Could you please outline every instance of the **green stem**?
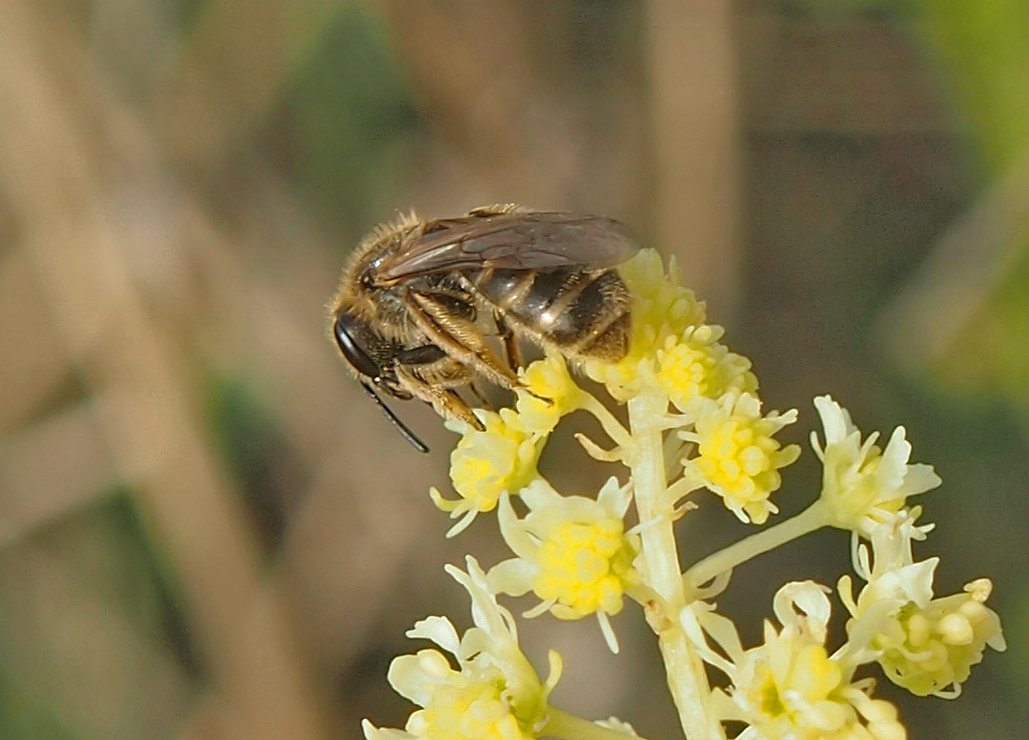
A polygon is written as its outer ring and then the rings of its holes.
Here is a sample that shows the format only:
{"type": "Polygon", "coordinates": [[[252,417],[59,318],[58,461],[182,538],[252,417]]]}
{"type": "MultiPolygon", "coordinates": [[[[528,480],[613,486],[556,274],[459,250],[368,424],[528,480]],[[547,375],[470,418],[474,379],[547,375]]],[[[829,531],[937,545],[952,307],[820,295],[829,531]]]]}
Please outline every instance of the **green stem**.
{"type": "Polygon", "coordinates": [[[703,559],[687,570],[683,577],[683,583],[687,592],[692,592],[715,577],[730,570],[752,558],[820,528],[829,523],[824,505],[820,499],[797,515],[747,537],[703,559]]]}
{"type": "Polygon", "coordinates": [[[724,739],[724,732],[711,707],[709,686],[703,665],[679,621],[679,613],[687,604],[674,533],[671,507],[667,495],[662,424],[668,401],[663,393],[646,388],[628,403],[631,437],[626,462],[631,468],[635,501],[641,523],[640,534],[646,570],[642,577],[659,597],[659,602],[650,606],[648,619],[658,635],[669,687],[686,737],[692,740],[724,739]]]}
{"type": "Polygon", "coordinates": [[[546,723],[540,734],[571,740],[626,740],[626,734],[609,729],[551,706],[548,711],[546,723]]]}

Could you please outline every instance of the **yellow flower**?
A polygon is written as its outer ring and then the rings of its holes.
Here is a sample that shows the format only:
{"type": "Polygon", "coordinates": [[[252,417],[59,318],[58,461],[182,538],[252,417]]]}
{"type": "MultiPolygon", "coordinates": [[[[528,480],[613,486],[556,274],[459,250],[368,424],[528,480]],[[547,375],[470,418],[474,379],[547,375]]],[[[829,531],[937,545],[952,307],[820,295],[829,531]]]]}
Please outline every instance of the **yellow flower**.
{"type": "Polygon", "coordinates": [[[540,437],[522,430],[497,413],[480,410],[475,411],[485,428],[481,431],[449,421],[447,427],[464,433],[451,455],[450,476],[455,490],[461,498],[457,500],[445,499],[436,488],[429,489],[437,508],[450,512],[452,518],[463,517],[447,535],[452,536],[467,527],[478,513],[492,511],[504,492],[516,493],[536,476],[536,466],[542,446],[540,437]]]}
{"type": "Polygon", "coordinates": [[[630,501],[629,491],[612,478],[602,488],[596,500],[578,496],[562,497],[540,478],[522,491],[521,499],[531,511],[524,519],[518,519],[507,498],[502,499],[499,520],[503,537],[517,556],[490,569],[487,580],[496,592],[519,596],[531,590],[543,601],[530,615],[548,611],[561,619],[577,619],[596,614],[613,650],[617,648],[606,618],[622,611],[624,593],[639,581],[633,563],[639,551],[638,537],[625,533],[623,518],[630,501]]]}
{"type": "Polygon", "coordinates": [[[673,263],[666,275],[660,255],[654,249],[644,249],[618,269],[631,295],[631,331],[628,355],[616,364],[592,359],[583,363],[584,370],[590,378],[605,385],[612,396],[621,401],[626,401],[638,392],[638,378],[640,362],[653,366],[656,351],[669,336],[679,337],[688,327],[702,325],[706,314],[703,304],[697,301],[693,292],[681,286],[673,263]]]}
{"type": "Polygon", "coordinates": [[[723,334],[722,327],[711,325],[701,325],[685,329],[681,337],[671,336],[666,338],[663,347],[657,350],[658,368],[657,379],[675,406],[681,411],[686,411],[689,403],[699,397],[717,399],[730,390],[755,394],[759,386],[756,377],[750,370],[751,364],[746,358],[731,352],[717,341],[723,334]]]}
{"type": "Polygon", "coordinates": [[[655,347],[669,334],[679,334],[688,327],[701,324],[705,319],[705,309],[703,304],[697,301],[693,291],[682,286],[674,259],[670,261],[669,270],[665,271],[660,254],[654,249],[644,249],[632,259],[620,266],[619,271],[630,293],[634,297],[633,316],[640,320],[633,322],[639,326],[640,336],[652,333],[656,341],[651,343],[650,347],[655,347]]]}
{"type": "Polygon", "coordinates": [[[446,569],[471,595],[474,626],[460,638],[450,621],[443,617],[428,617],[407,633],[408,637],[429,639],[451,654],[457,663],[456,670],[439,650],[428,649],[394,659],[389,670],[389,681],[396,691],[423,708],[410,715],[404,731],[376,728],[365,720],[364,730],[367,740],[441,739],[466,740],[527,740],[538,737],[547,720],[549,694],[560,676],[561,660],[555,652],[550,653],[550,677],[543,683],[519,647],[512,616],[498,604],[487,586],[484,573],[473,558],[467,557],[467,574],[451,566],[446,569]]]}
{"type": "Polygon", "coordinates": [[[553,400],[556,404],[569,410],[574,407],[574,400],[580,391],[568,371],[566,363],[562,357],[557,355],[551,355],[543,359],[535,361],[519,372],[519,379],[528,391],[540,397],[553,400]]]}
{"type": "Polygon", "coordinates": [[[435,650],[422,650],[409,661],[395,662],[391,675],[392,681],[403,684],[408,678],[405,674],[419,674],[425,693],[426,708],[412,714],[406,725],[406,730],[414,738],[468,740],[492,739],[501,740],[523,740],[537,736],[523,732],[504,692],[503,674],[493,666],[461,672],[452,669],[444,656],[435,650]]]}
{"type": "Polygon", "coordinates": [[[612,518],[590,523],[562,521],[549,531],[547,539],[540,545],[537,555],[539,570],[532,589],[542,600],[554,602],[551,612],[560,618],[575,619],[600,611],[615,615],[621,611],[624,582],[630,572],[635,553],[625,540],[622,523],[612,518]]]}
{"type": "Polygon", "coordinates": [[[784,448],[771,436],[798,417],[795,409],[780,415],[776,411],[762,417],[758,398],[748,393],[728,394],[718,401],[709,401],[699,405],[694,432],[679,432],[681,439],[696,443],[697,455],[684,461],[688,474],[700,480],[704,486],[723,498],[724,504],[744,522],[764,523],[769,514],[779,510],[768,498],[782,484],[779,470],[795,461],[799,455],[799,445],[789,445],[784,448]]]}
{"type": "Polygon", "coordinates": [[[910,603],[900,609],[892,624],[880,634],[874,644],[883,651],[878,661],[890,680],[919,696],[932,694],[952,699],[960,694],[960,686],[970,675],[972,666],[981,662],[987,645],[999,650],[1005,648],[998,615],[984,604],[993,586],[988,579],[980,579],[966,585],[963,593],[933,600],[923,607],[910,603]]]}
{"type": "Polygon", "coordinates": [[[515,411],[503,409],[500,413],[509,426],[524,432],[545,435],[551,432],[562,416],[577,409],[582,392],[569,374],[566,362],[561,356],[551,355],[544,359],[535,361],[518,373],[525,390],[518,390],[515,411]]]}
{"type": "Polygon", "coordinates": [[[874,559],[870,560],[867,547],[862,545],[857,560],[860,575],[868,582],[856,600],[852,596],[850,579],[844,576],[840,583],[840,594],[852,617],[847,624],[851,661],[877,660],[890,680],[920,697],[931,694],[945,698],[956,698],[960,693],[960,684],[969,678],[972,666],[981,662],[987,645],[1000,652],[1005,649],[999,617],[985,603],[993,587],[987,578],[967,583],[964,593],[933,599],[932,583],[938,558],[915,562],[911,556],[910,540],[922,533],[902,520],[879,525],[870,533],[874,559]]]}
{"type": "Polygon", "coordinates": [[[826,431],[824,448],[812,432],[812,444],[824,467],[821,499],[826,504],[831,524],[839,528],[855,531],[866,536],[876,524],[892,519],[905,505],[907,497],[933,489],[942,482],[930,465],[908,463],[912,448],[905,438],[905,428],[897,427],[884,450],[875,445],[879,435],[875,432],[862,442],[861,433],[852,423],[849,413],[829,396],[820,396],[814,402],[826,431]]]}
{"type": "Polygon", "coordinates": [[[738,737],[801,740],[865,738],[900,739],[907,734],[897,719],[896,710],[885,701],[872,699],[868,694],[872,684],[866,681],[851,683],[849,670],[834,656],[830,656],[825,646],[830,607],[822,587],[810,581],[786,584],[776,595],[774,611],[783,628],[777,631],[770,621],[765,623],[763,645],[743,651],[732,622],[711,612],[698,614],[699,621],[722,648],[724,656],[702,646],[712,662],[729,675],[732,685],[728,691],[714,690],[715,705],[723,719],[746,722],[750,727],[738,737]]]}

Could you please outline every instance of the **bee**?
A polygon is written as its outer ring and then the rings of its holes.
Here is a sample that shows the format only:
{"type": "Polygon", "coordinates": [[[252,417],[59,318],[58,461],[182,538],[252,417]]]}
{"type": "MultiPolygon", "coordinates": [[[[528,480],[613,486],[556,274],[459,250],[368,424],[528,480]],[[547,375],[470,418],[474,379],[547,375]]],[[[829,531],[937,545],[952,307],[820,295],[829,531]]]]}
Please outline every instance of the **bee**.
{"type": "Polygon", "coordinates": [[[516,371],[523,366],[519,338],[573,361],[587,359],[617,361],[627,354],[631,316],[628,289],[614,268],[637,252],[639,245],[620,222],[604,217],[526,210],[514,205],[478,207],[462,217],[425,221],[412,213],[375,229],[356,248],[343,271],[339,287],[328,308],[331,333],[343,358],[368,394],[412,444],[423,453],[429,450],[387,407],[376,391],[401,400],[416,398],[431,405],[444,419],[456,419],[481,430],[483,425],[457,391],[465,387],[481,400],[475,381],[484,380],[508,390],[521,388],[516,371]]]}

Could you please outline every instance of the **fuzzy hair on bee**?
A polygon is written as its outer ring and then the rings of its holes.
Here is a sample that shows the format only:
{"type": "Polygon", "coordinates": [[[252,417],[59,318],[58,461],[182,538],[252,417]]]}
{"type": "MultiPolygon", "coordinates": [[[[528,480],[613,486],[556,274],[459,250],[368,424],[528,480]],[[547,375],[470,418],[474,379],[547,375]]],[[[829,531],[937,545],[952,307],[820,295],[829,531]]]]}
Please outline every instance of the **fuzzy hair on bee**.
{"type": "Polygon", "coordinates": [[[375,228],[354,250],[343,270],[339,286],[328,307],[331,334],[347,366],[388,417],[418,450],[428,450],[382,401],[379,392],[401,400],[416,398],[431,405],[441,416],[481,429],[481,423],[458,391],[466,388],[478,396],[475,383],[483,380],[511,391],[519,388],[517,372],[523,365],[519,340],[570,359],[620,360],[627,352],[631,317],[628,290],[615,268],[638,251],[639,245],[624,225],[612,219],[561,212],[531,211],[512,204],[479,207],[457,218],[426,220],[412,212],[375,228]]]}

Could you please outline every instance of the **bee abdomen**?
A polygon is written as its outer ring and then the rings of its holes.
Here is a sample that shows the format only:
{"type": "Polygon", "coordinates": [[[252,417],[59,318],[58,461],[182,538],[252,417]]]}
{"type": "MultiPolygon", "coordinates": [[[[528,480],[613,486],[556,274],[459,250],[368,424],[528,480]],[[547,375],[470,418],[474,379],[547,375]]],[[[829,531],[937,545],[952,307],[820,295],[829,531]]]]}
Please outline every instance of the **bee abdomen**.
{"type": "Polygon", "coordinates": [[[489,269],[481,272],[473,280],[476,290],[501,311],[507,320],[542,344],[552,345],[568,356],[616,361],[627,354],[630,323],[628,292],[623,281],[614,270],[581,270],[565,268],[543,271],[489,269]]]}

